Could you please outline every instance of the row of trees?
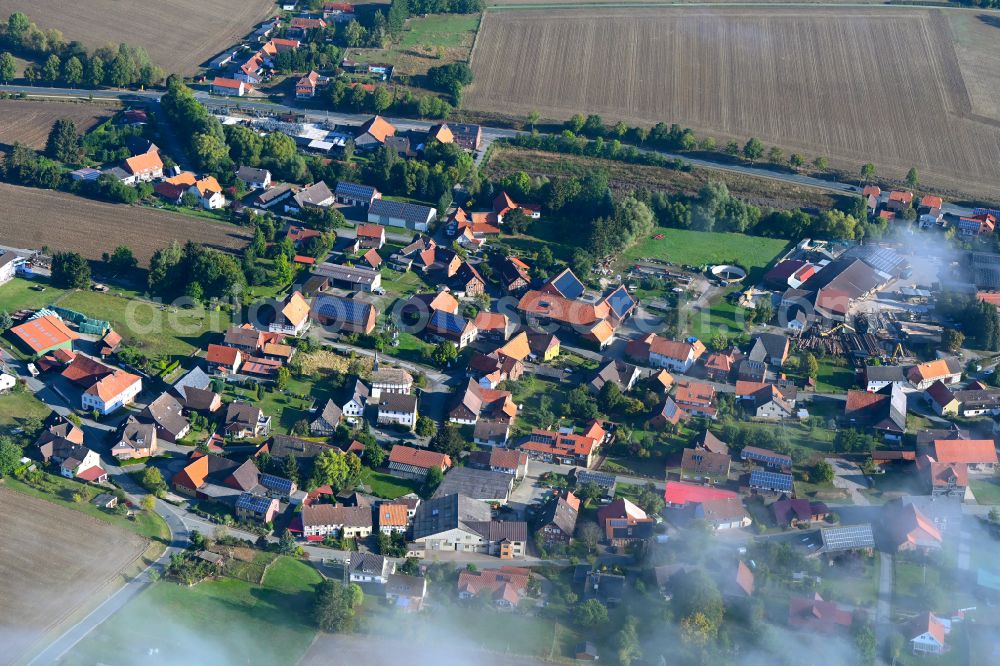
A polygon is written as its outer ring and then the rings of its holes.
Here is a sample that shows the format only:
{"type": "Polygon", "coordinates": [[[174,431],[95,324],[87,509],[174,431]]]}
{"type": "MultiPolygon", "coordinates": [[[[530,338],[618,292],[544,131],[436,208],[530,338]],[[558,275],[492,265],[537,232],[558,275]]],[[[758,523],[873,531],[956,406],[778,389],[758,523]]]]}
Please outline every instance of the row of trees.
{"type": "MultiPolygon", "coordinates": [[[[21,11],[10,15],[0,37],[0,44],[14,52],[38,59],[44,58],[40,65],[30,64],[24,68],[24,78],[30,83],[39,82],[93,88],[103,85],[119,87],[159,85],[165,77],[163,69],[154,64],[144,49],[123,43],[115,47],[102,47],[90,53],[78,41],[67,42],[58,30],[41,30],[21,11]]],[[[16,74],[16,61],[8,50],[0,55],[0,81],[9,82],[16,74]]]]}
{"type": "Polygon", "coordinates": [[[443,119],[450,115],[452,107],[447,101],[434,95],[415,95],[409,90],[398,90],[392,91],[385,86],[380,84],[373,87],[348,82],[341,79],[335,79],[328,85],[324,94],[326,102],[331,110],[379,114],[391,112],[401,115],[414,115],[424,118],[443,119]]]}

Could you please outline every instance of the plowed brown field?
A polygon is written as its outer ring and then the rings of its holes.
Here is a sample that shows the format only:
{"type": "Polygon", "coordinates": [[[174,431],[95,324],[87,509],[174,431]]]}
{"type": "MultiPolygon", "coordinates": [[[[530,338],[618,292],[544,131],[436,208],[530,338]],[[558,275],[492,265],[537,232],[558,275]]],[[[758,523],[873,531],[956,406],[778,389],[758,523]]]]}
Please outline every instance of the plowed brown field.
{"type": "Polygon", "coordinates": [[[0,0],[0,20],[5,21],[15,10],[24,12],[43,29],[59,29],[67,40],[77,40],[92,48],[124,42],[145,48],[155,63],[173,73],[192,74],[200,64],[241,39],[277,8],[272,0],[78,0],[0,0]]]}
{"type": "Polygon", "coordinates": [[[23,652],[57,624],[63,621],[85,602],[99,600],[107,591],[106,585],[141,554],[146,545],[146,540],[121,528],[69,509],[0,486],[0,513],[5,537],[0,542],[0,631],[0,664],[17,663],[23,652]]]}
{"type": "Polygon", "coordinates": [[[79,132],[84,133],[114,113],[118,105],[107,105],[50,101],[22,100],[0,100],[0,116],[3,120],[0,124],[0,150],[17,142],[29,145],[37,149],[44,148],[53,123],[58,119],[68,119],[74,121],[79,132]]]}
{"type": "Polygon", "coordinates": [[[548,118],[561,119],[581,111],[635,124],[678,123],[722,139],[746,140],[750,135],[810,157],[828,156],[833,164],[854,170],[870,160],[888,175],[900,177],[911,167],[917,167],[922,182],[964,191],[994,191],[1000,179],[1000,123],[973,115],[945,11],[910,8],[719,8],[599,9],[487,12],[472,60],[476,78],[464,99],[469,109],[526,114],[533,110],[548,118]]]}
{"type": "Polygon", "coordinates": [[[0,183],[0,244],[36,250],[45,244],[54,251],[75,251],[90,259],[100,259],[103,252],[111,252],[116,246],[124,244],[130,247],[142,265],[146,265],[153,252],[169,245],[174,239],[181,243],[191,240],[211,248],[229,251],[244,247],[249,241],[248,231],[234,225],[144,207],[108,204],[54,191],[22,187],[0,183]]]}

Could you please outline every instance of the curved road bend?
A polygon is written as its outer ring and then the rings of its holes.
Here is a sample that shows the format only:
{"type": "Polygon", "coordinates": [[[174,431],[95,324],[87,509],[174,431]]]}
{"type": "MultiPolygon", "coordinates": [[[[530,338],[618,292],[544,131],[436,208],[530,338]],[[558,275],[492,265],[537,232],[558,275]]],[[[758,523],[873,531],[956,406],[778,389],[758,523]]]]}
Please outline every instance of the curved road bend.
{"type": "MultiPolygon", "coordinates": [[[[148,567],[127,582],[81,620],[57,638],[29,662],[27,666],[43,666],[54,663],[105,621],[120,610],[131,600],[153,583],[148,574],[154,569],[161,573],[172,555],[184,549],[188,544],[189,530],[180,516],[173,507],[161,500],[157,500],[155,510],[167,523],[170,533],[171,542],[160,557],[148,567]]],[[[127,474],[120,473],[115,475],[128,494],[130,500],[137,504],[145,494],[127,474]]]]}
{"type": "MultiPolygon", "coordinates": [[[[858,194],[858,187],[852,184],[822,179],[801,174],[778,172],[764,167],[725,163],[671,152],[641,148],[640,152],[657,154],[695,166],[774,180],[836,192],[858,194]]],[[[197,91],[194,96],[205,105],[237,107],[242,109],[266,112],[286,112],[303,113],[309,120],[316,121],[328,120],[340,123],[358,125],[370,118],[372,114],[354,114],[335,112],[321,112],[275,103],[254,102],[245,98],[225,98],[215,97],[203,91],[197,91]]],[[[53,87],[41,87],[10,85],[0,85],[0,92],[17,93],[40,97],[62,97],[129,100],[141,99],[158,103],[162,93],[157,91],[82,90],[53,87]]],[[[512,129],[482,126],[483,144],[482,155],[491,141],[502,138],[511,138],[523,133],[512,129]]],[[[386,117],[396,126],[408,130],[427,130],[434,122],[415,119],[386,117]]],[[[942,208],[943,213],[958,216],[972,215],[972,209],[946,203],[942,208]]]]}

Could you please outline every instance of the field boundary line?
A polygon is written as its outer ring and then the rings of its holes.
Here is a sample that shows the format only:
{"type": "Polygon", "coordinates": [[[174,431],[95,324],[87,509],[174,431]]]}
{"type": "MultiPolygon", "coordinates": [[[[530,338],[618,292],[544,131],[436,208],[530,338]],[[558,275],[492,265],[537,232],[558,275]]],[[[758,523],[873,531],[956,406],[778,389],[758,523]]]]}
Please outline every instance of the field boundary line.
{"type": "Polygon", "coordinates": [[[479,42],[479,38],[482,33],[487,16],[487,12],[484,10],[481,14],[479,23],[477,27],[472,47],[471,47],[468,60],[468,66],[472,66],[476,48],[479,42]]]}

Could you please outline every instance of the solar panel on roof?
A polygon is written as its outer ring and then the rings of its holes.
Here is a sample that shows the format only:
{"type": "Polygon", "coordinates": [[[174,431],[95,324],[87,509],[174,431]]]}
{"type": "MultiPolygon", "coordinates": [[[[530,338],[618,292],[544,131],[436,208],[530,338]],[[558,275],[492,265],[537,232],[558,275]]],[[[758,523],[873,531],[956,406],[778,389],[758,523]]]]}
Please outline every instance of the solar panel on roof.
{"type": "Polygon", "coordinates": [[[346,321],[356,323],[365,322],[371,305],[362,301],[334,296],[324,296],[315,309],[319,316],[326,318],[346,321]]]}
{"type": "Polygon", "coordinates": [[[356,198],[363,198],[370,199],[374,194],[375,188],[365,185],[348,182],[338,182],[335,193],[339,196],[348,196],[356,198]]]}
{"type": "Polygon", "coordinates": [[[751,473],[750,480],[750,486],[755,487],[791,491],[793,488],[793,478],[791,475],[761,470],[755,470],[751,473]]]}
{"type": "Polygon", "coordinates": [[[867,524],[821,529],[821,537],[826,551],[848,550],[874,547],[874,539],[871,524],[867,524]]]}
{"type": "Polygon", "coordinates": [[[237,499],[236,508],[252,511],[256,513],[263,513],[267,511],[271,504],[271,500],[268,498],[247,494],[243,494],[237,499]]]}
{"type": "Polygon", "coordinates": [[[635,305],[635,301],[628,293],[623,284],[608,296],[607,301],[616,316],[621,317],[631,310],[635,305]]]}
{"type": "Polygon", "coordinates": [[[579,298],[584,292],[584,286],[571,272],[567,271],[560,275],[554,280],[553,285],[565,298],[572,300],[579,298]]]}
{"type": "Polygon", "coordinates": [[[762,451],[744,449],[741,454],[742,460],[752,460],[775,466],[785,466],[789,465],[791,461],[790,457],[782,454],[770,453],[766,453],[762,451]]]}
{"type": "Polygon", "coordinates": [[[441,310],[437,310],[432,315],[430,319],[431,324],[440,330],[445,330],[452,333],[459,334],[466,329],[466,320],[460,316],[441,310]]]}

